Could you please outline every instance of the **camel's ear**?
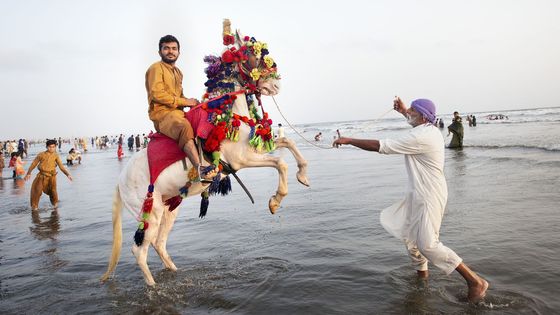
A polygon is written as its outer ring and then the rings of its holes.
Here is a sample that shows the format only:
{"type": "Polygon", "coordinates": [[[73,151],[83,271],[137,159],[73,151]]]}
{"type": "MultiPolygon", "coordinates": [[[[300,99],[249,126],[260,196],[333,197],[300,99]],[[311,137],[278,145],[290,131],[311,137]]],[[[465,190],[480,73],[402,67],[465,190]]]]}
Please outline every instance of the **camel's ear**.
{"type": "Polygon", "coordinates": [[[237,45],[238,43],[239,48],[244,45],[243,39],[243,35],[241,34],[240,30],[237,29],[236,32],[235,36],[236,40],[237,45]]]}
{"type": "Polygon", "coordinates": [[[229,19],[224,19],[223,24],[223,30],[222,37],[226,36],[227,35],[231,35],[231,23],[229,19]]]}

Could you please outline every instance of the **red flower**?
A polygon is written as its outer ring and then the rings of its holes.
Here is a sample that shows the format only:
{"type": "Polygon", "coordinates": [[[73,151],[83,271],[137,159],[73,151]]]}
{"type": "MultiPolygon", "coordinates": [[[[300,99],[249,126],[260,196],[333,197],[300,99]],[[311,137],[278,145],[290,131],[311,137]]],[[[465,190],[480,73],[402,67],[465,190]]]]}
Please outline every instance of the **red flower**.
{"type": "Polygon", "coordinates": [[[234,44],[235,41],[234,36],[230,35],[224,35],[223,40],[223,44],[227,46],[228,45],[230,45],[234,44]]]}
{"type": "Polygon", "coordinates": [[[222,54],[222,61],[226,63],[232,63],[234,60],[234,56],[232,52],[233,51],[227,50],[222,54]]]}
{"type": "Polygon", "coordinates": [[[212,152],[221,150],[220,149],[220,144],[226,137],[226,133],[227,131],[225,122],[219,122],[211,131],[208,137],[204,146],[204,150],[207,152],[212,152]]]}
{"type": "Polygon", "coordinates": [[[147,221],[143,221],[144,225],[144,226],[143,230],[147,230],[149,226],[148,222],[147,221]]]}
{"type": "Polygon", "coordinates": [[[250,37],[249,36],[245,36],[244,39],[244,41],[249,41],[250,39],[250,37]]]}

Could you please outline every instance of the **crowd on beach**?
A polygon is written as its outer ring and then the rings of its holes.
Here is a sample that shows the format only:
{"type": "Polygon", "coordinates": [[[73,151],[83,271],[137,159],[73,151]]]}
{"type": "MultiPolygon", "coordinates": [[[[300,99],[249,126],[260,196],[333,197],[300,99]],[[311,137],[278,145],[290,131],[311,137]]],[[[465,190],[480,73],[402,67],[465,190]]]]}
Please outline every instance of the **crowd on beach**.
{"type": "MultiPolygon", "coordinates": [[[[63,137],[53,138],[56,142],[56,149],[58,153],[62,153],[63,145],[66,147],[70,146],[69,151],[64,155],[67,167],[82,163],[82,154],[87,152],[91,148],[96,148],[100,150],[105,150],[117,145],[122,146],[124,142],[125,136],[121,134],[109,136],[108,135],[87,137],[61,138],[63,137]]],[[[3,174],[4,168],[9,168],[13,170],[8,178],[12,178],[16,180],[24,179],[25,173],[25,165],[29,157],[28,151],[30,146],[35,145],[44,145],[48,139],[42,140],[28,140],[23,138],[18,140],[10,140],[0,141],[0,177],[3,178],[3,174]]],[[[145,134],[131,134],[127,140],[129,151],[139,150],[147,147],[149,140],[148,136],[145,134]]],[[[124,155],[121,150],[119,157],[120,159],[124,155]]]]}

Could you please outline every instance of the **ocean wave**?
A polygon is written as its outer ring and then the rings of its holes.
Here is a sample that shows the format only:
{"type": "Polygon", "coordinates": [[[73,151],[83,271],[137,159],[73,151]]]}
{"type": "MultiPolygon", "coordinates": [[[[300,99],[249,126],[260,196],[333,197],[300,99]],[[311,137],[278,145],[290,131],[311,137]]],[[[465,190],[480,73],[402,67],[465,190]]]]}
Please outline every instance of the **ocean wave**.
{"type": "Polygon", "coordinates": [[[462,147],[470,148],[493,149],[534,149],[547,151],[554,152],[559,152],[560,150],[560,145],[546,145],[542,146],[536,145],[509,144],[500,145],[490,144],[486,145],[482,144],[476,144],[474,145],[465,145],[462,147]]]}

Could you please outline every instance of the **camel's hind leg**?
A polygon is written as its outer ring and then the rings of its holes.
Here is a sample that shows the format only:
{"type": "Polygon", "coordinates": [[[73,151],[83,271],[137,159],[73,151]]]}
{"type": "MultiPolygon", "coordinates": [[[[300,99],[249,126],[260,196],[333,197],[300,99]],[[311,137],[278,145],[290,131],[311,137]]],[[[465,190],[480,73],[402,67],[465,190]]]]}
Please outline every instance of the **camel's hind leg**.
{"type": "Polygon", "coordinates": [[[149,245],[154,243],[158,235],[160,223],[162,218],[162,214],[164,210],[164,206],[161,198],[161,194],[154,192],[153,195],[153,205],[152,210],[147,220],[149,225],[145,231],[143,243],[138,247],[135,243],[132,247],[132,251],[136,258],[138,264],[143,273],[144,278],[147,285],[151,286],[155,285],[155,282],[148,266],[147,260],[149,245]]]}
{"type": "Polygon", "coordinates": [[[176,218],[178,214],[179,209],[178,208],[172,211],[168,211],[169,206],[165,206],[163,211],[161,223],[159,227],[159,231],[157,237],[152,244],[152,245],[160,257],[165,267],[166,268],[176,272],[177,268],[173,262],[167,251],[166,246],[168,236],[172,228],[176,218]]]}

